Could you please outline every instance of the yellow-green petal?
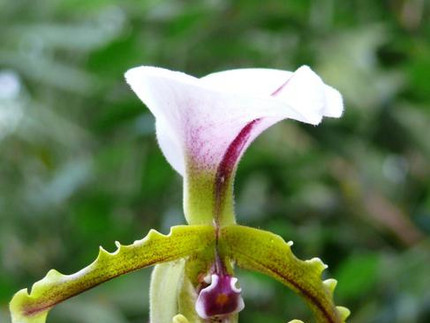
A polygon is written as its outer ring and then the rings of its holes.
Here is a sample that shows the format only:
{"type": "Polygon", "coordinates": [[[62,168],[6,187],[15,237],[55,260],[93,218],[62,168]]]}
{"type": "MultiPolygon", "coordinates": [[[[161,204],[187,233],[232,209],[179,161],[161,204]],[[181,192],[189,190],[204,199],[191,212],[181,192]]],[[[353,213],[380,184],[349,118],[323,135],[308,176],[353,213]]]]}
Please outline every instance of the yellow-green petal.
{"type": "Polygon", "coordinates": [[[54,270],[49,271],[45,277],[33,285],[30,292],[25,288],[15,294],[10,304],[10,309],[13,323],[44,323],[50,309],[57,304],[113,278],[136,270],[145,267],[159,263],[167,262],[186,257],[212,248],[215,239],[214,228],[210,226],[179,226],[173,227],[168,235],[163,235],[152,229],[144,239],[136,241],[132,244],[126,246],[116,243],[118,249],[111,253],[101,248],[98,257],[93,263],[73,275],[64,275],[54,270]]]}
{"type": "Polygon", "coordinates": [[[184,271],[185,261],[182,259],[177,261],[159,264],[154,267],[151,277],[150,294],[150,322],[169,322],[178,312],[178,299],[182,282],[184,278],[184,271]]]}
{"type": "Polygon", "coordinates": [[[319,258],[303,261],[295,257],[291,251],[291,242],[287,243],[281,237],[270,232],[243,226],[233,225],[222,228],[220,235],[219,243],[224,255],[234,260],[240,267],[257,271],[269,275],[287,286],[302,296],[313,311],[317,322],[326,323],[341,323],[345,321],[350,312],[345,308],[341,307],[336,307],[333,300],[333,293],[336,281],[332,279],[327,280],[323,282],[321,278],[322,271],[327,267],[319,258]]]}

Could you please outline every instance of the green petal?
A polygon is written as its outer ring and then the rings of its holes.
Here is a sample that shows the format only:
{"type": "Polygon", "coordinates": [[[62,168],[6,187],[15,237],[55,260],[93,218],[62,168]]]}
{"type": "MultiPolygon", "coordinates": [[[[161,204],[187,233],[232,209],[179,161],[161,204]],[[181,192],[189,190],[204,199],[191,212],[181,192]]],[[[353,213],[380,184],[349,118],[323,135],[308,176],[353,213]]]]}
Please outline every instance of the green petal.
{"type": "Polygon", "coordinates": [[[156,265],[152,273],[150,291],[150,322],[169,322],[178,312],[178,298],[184,275],[185,260],[178,260],[178,261],[160,264],[156,265]]]}
{"type": "Polygon", "coordinates": [[[41,323],[45,322],[48,311],[57,304],[65,300],[113,278],[141,268],[159,263],[167,262],[186,257],[201,252],[206,249],[213,249],[215,237],[213,226],[201,226],[179,226],[173,227],[168,235],[162,235],[152,229],[145,238],[127,246],[116,243],[118,249],[111,253],[101,248],[98,257],[93,263],[73,275],[64,275],[54,270],[49,271],[43,279],[33,285],[30,294],[27,289],[23,289],[15,294],[10,304],[10,309],[13,323],[41,323]]]}
{"type": "MultiPolygon", "coordinates": [[[[189,321],[193,323],[205,323],[198,315],[195,310],[195,305],[197,297],[196,291],[193,285],[188,277],[183,277],[180,283],[182,283],[178,300],[178,313],[182,314],[189,321]]],[[[161,323],[163,321],[156,321],[161,323]]]]}
{"type": "Polygon", "coordinates": [[[336,283],[335,279],[329,279],[323,282],[321,278],[322,271],[327,267],[319,258],[303,261],[296,258],[291,251],[292,242],[287,243],[279,236],[269,232],[242,226],[234,225],[222,228],[219,242],[225,256],[229,257],[235,261],[238,266],[247,269],[255,270],[273,277],[301,295],[313,311],[317,322],[325,322],[336,323],[344,322],[350,312],[345,308],[341,307],[336,307],[333,301],[333,293],[336,283]]]}

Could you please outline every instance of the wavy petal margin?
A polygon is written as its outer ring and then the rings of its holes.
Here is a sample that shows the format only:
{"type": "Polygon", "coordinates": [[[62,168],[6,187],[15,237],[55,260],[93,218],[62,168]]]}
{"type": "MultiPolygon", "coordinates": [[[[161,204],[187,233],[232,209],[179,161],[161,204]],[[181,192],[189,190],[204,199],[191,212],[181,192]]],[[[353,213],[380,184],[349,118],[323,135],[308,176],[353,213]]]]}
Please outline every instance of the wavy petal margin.
{"type": "Polygon", "coordinates": [[[57,304],[118,276],[155,264],[171,261],[207,251],[212,252],[215,244],[215,233],[213,226],[198,225],[200,226],[174,226],[168,235],[161,234],[154,230],[150,231],[146,237],[131,244],[125,246],[116,242],[117,250],[111,253],[100,247],[100,251],[95,261],[75,274],[69,275],[64,275],[55,270],[49,271],[45,277],[33,285],[30,292],[25,288],[15,294],[10,304],[10,309],[13,323],[44,323],[50,309],[57,304]]]}
{"type": "MultiPolygon", "coordinates": [[[[72,275],[64,275],[52,269],[41,281],[34,284],[31,291],[24,289],[15,294],[10,304],[13,323],[44,323],[50,308],[63,301],[113,278],[141,268],[160,263],[168,262],[189,257],[205,257],[213,254],[217,239],[220,254],[224,257],[234,260],[238,266],[264,273],[276,279],[303,296],[314,313],[317,322],[332,323],[344,323],[349,314],[349,310],[343,307],[335,306],[333,300],[333,292],[337,281],[333,279],[321,280],[321,273],[327,267],[317,258],[305,261],[299,260],[292,254],[291,249],[292,242],[287,243],[279,236],[269,232],[237,225],[226,226],[221,229],[216,240],[215,229],[211,226],[179,226],[173,227],[168,235],[163,235],[152,229],[145,238],[127,246],[116,243],[118,249],[111,253],[101,248],[97,259],[87,267],[72,275]]],[[[173,318],[173,322],[177,323],[188,322],[183,315],[178,315],[173,318]]],[[[300,322],[298,319],[290,322],[300,322]]]]}
{"type": "Polygon", "coordinates": [[[302,296],[314,313],[316,321],[322,323],[343,323],[350,314],[349,310],[343,307],[335,306],[333,299],[333,293],[337,282],[333,279],[321,280],[321,274],[327,267],[319,258],[315,258],[305,261],[300,260],[294,256],[291,250],[292,242],[285,242],[281,237],[270,232],[243,226],[235,225],[231,225],[221,229],[219,242],[223,255],[234,260],[238,266],[247,269],[258,271],[274,278],[290,288],[302,296]]]}

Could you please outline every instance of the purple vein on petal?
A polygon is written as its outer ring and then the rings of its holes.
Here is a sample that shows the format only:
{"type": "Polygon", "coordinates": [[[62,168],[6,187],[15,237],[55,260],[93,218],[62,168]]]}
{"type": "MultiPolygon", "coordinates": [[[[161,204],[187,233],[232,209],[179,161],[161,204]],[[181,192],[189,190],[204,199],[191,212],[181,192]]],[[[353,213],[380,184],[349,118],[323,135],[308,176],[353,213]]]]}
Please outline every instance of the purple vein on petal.
{"type": "Polygon", "coordinates": [[[294,75],[293,75],[278,88],[270,95],[274,97],[276,96],[282,91],[289,82],[294,75]]]}
{"type": "Polygon", "coordinates": [[[237,162],[244,148],[250,137],[252,129],[258,124],[261,119],[255,119],[247,124],[239,133],[231,143],[227,149],[217,169],[215,180],[215,187],[214,191],[215,197],[214,217],[217,228],[219,227],[218,225],[224,201],[224,196],[230,182],[231,177],[237,162]]]}

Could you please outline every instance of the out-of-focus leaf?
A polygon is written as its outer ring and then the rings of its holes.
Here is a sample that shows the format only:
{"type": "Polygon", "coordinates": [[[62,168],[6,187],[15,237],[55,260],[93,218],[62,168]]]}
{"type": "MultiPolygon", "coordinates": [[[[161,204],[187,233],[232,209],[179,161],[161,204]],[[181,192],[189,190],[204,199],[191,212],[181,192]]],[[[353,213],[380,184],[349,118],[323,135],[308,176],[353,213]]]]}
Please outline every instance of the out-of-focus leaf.
{"type": "Polygon", "coordinates": [[[356,299],[359,297],[364,295],[374,288],[379,274],[379,257],[373,253],[368,254],[363,254],[352,256],[340,266],[336,272],[335,277],[343,283],[336,289],[337,296],[341,299],[347,300],[350,299],[356,299]]]}

